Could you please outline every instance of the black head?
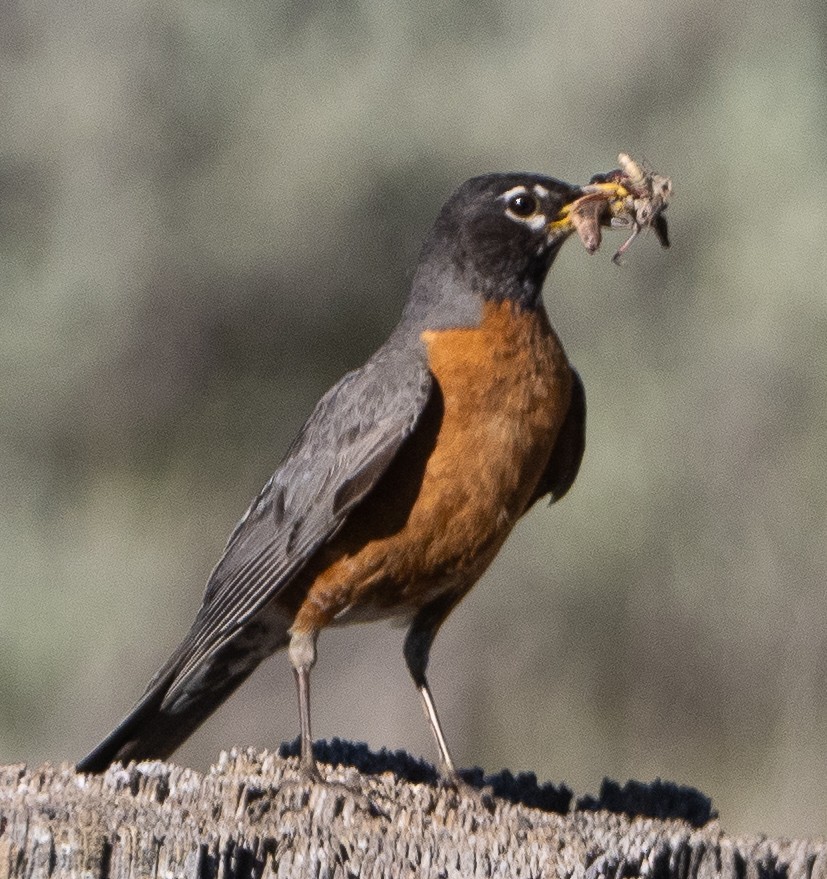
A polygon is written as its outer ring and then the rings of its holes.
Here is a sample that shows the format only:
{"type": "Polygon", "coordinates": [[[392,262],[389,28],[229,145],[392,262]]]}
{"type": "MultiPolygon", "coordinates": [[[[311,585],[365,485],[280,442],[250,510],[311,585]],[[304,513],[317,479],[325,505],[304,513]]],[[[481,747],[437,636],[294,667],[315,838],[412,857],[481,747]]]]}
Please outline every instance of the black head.
{"type": "Polygon", "coordinates": [[[523,308],[536,308],[547,271],[567,234],[552,225],[563,206],[579,196],[579,188],[555,179],[528,173],[503,173],[475,177],[462,184],[445,204],[425,241],[405,312],[406,321],[431,327],[472,326],[478,323],[486,300],[512,300],[523,308]]]}

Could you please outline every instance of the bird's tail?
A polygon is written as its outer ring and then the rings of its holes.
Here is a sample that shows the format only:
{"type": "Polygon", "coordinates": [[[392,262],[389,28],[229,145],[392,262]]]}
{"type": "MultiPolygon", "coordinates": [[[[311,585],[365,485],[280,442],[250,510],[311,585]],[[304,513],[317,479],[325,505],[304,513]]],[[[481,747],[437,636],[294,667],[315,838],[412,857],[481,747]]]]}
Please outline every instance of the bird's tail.
{"type": "Polygon", "coordinates": [[[167,758],[203,723],[252,672],[265,656],[252,652],[235,649],[231,642],[210,657],[202,659],[197,668],[180,681],[178,675],[184,657],[180,653],[173,657],[151,682],[141,699],[114,730],[76,766],[78,772],[93,773],[103,772],[111,763],[167,758]]]}

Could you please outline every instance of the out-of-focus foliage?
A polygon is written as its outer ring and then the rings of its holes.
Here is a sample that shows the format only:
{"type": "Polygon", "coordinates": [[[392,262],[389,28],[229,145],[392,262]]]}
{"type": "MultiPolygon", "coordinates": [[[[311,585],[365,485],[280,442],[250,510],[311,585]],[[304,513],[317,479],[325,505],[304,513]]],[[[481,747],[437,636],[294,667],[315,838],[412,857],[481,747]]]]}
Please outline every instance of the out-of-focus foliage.
{"type": "MultiPolygon", "coordinates": [[[[322,391],[382,340],[396,319],[424,231],[453,186],[476,172],[522,168],[583,182],[626,150],[673,176],[672,251],[661,253],[651,235],[636,244],[621,271],[608,261],[617,235],[592,259],[572,240],[546,284],[548,308],[587,387],[590,410],[588,452],[576,489],[557,508],[534,510],[437,640],[431,676],[457,760],[564,780],[581,793],[596,790],[602,777],[671,778],[711,794],[728,830],[824,834],[827,809],[827,405],[825,3],[725,4],[700,0],[654,3],[338,2],[18,2],[0,5],[0,573],[0,760],[74,760],[108,731],[187,628],[224,540],[322,391]]],[[[429,735],[401,659],[401,631],[375,625],[326,634],[314,680],[314,731],[433,755],[429,735]]],[[[284,656],[270,662],[177,756],[201,769],[232,743],[272,746],[297,733],[292,682],[284,656]]]]}

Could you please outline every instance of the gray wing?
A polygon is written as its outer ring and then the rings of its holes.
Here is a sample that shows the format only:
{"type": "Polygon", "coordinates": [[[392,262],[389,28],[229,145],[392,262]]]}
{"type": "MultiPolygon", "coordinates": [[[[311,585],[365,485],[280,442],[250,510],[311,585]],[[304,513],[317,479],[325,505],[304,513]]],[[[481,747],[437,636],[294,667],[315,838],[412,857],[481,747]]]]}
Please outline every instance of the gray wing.
{"type": "Polygon", "coordinates": [[[181,687],[201,662],[221,648],[238,630],[297,575],[316,551],[338,531],[351,511],[373,488],[417,423],[430,395],[432,381],[424,353],[384,346],[360,369],[347,374],[324,395],[292,444],[278,468],[232,532],[223,555],[209,578],[201,608],[186,639],[149,685],[149,691],[163,678],[171,681],[167,699],[181,687]]]}
{"type": "Polygon", "coordinates": [[[577,372],[572,368],[572,386],[569,407],[544,474],[527,508],[534,504],[541,497],[551,493],[551,503],[558,501],[566,494],[573,484],[579,470],[585,448],[586,403],[584,386],[577,372]]]}

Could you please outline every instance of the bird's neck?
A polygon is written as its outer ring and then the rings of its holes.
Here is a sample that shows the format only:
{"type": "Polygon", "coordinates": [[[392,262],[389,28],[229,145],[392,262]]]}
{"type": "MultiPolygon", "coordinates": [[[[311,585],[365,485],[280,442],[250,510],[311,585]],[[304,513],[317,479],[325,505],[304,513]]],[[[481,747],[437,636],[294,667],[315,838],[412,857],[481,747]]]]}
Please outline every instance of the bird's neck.
{"type": "Polygon", "coordinates": [[[421,263],[413,280],[410,292],[403,311],[402,324],[417,332],[426,329],[476,328],[481,325],[485,304],[512,301],[519,310],[533,310],[542,307],[542,286],[551,260],[538,259],[511,272],[501,272],[496,276],[448,261],[426,261],[421,263]]]}

